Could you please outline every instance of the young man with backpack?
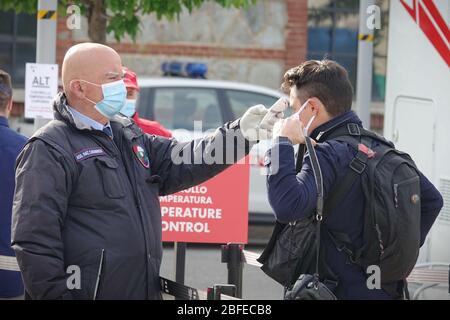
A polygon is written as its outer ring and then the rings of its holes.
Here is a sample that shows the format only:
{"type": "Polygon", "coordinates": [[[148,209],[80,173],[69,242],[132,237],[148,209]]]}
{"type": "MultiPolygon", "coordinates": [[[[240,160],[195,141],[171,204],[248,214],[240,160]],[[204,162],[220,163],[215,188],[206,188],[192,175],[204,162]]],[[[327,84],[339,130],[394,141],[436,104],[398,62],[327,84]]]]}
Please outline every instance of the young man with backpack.
{"type": "Polygon", "coordinates": [[[304,156],[302,165],[297,172],[293,145],[305,143],[305,136],[309,136],[316,141],[315,149],[323,178],[324,204],[320,249],[321,271],[321,281],[328,285],[338,299],[401,299],[407,291],[404,281],[414,266],[420,249],[443,204],[442,196],[427,178],[420,172],[407,154],[397,151],[389,141],[363,128],[361,121],[351,109],[353,90],[345,69],[336,62],[329,60],[311,60],[287,71],[284,77],[283,89],[290,94],[290,106],[296,114],[282,121],[274,144],[267,154],[266,162],[269,172],[267,180],[269,200],[279,222],[290,223],[314,215],[316,208],[317,191],[310,159],[308,153],[304,156]],[[381,278],[379,288],[368,285],[368,279],[374,267],[380,267],[381,278]]]}

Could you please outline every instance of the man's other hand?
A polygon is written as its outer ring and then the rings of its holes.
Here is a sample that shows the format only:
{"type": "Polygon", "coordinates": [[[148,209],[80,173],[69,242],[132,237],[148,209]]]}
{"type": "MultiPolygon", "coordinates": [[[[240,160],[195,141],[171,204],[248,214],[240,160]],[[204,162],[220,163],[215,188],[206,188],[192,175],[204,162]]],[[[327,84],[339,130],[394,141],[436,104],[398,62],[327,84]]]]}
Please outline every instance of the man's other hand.
{"type": "Polygon", "coordinates": [[[294,145],[298,144],[302,144],[305,142],[305,138],[303,132],[304,127],[302,123],[297,115],[294,115],[286,119],[282,120],[279,130],[277,134],[281,137],[287,137],[294,145]]]}

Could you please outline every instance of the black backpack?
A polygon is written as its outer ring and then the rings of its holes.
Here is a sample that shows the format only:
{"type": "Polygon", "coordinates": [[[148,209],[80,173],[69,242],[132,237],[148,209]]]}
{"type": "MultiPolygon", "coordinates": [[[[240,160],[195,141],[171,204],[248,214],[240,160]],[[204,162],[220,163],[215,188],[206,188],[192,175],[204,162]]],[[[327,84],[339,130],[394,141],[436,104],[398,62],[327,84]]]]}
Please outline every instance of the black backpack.
{"type": "MultiPolygon", "coordinates": [[[[363,243],[362,247],[356,248],[347,234],[335,232],[327,227],[325,222],[322,227],[330,236],[338,250],[347,253],[349,263],[359,264],[366,272],[368,267],[374,265],[379,267],[381,272],[381,287],[392,296],[397,297],[400,293],[396,282],[405,280],[414,267],[418,256],[420,245],[420,180],[416,166],[408,154],[396,150],[393,144],[382,137],[351,123],[335,130],[327,135],[327,140],[334,140],[348,143],[357,153],[350,163],[348,172],[336,186],[325,201],[323,213],[325,220],[333,208],[344,198],[358,178],[361,178],[361,185],[365,200],[364,212],[363,243]]],[[[267,246],[259,259],[264,272],[285,286],[300,273],[306,264],[310,270],[315,250],[295,250],[295,246],[288,249],[286,243],[305,242],[312,242],[314,239],[306,239],[299,228],[294,229],[277,221],[273,234],[267,246]],[[286,236],[288,228],[299,231],[286,236]],[[286,270],[293,270],[295,274],[286,275],[286,270]],[[280,254],[285,249],[290,250],[290,254],[280,254]],[[289,268],[285,265],[295,266],[289,268]]],[[[297,160],[297,173],[301,168],[300,155],[297,160]]],[[[331,270],[322,273],[332,274],[332,269],[323,262],[324,267],[331,270]]],[[[298,247],[309,247],[306,243],[297,243],[298,247]]]]}
{"type": "Polygon", "coordinates": [[[381,272],[381,284],[384,289],[389,284],[401,280],[405,280],[412,270],[418,257],[420,246],[420,215],[421,211],[420,194],[420,178],[415,164],[409,155],[396,149],[392,143],[384,138],[353,123],[351,123],[332,132],[327,138],[348,143],[358,152],[350,164],[350,171],[338,184],[326,202],[324,212],[328,212],[337,205],[350,190],[357,178],[361,177],[361,185],[365,200],[364,212],[363,247],[355,248],[346,234],[328,231],[337,248],[347,254],[350,262],[358,264],[366,271],[369,266],[375,265],[379,267],[381,272]]]}

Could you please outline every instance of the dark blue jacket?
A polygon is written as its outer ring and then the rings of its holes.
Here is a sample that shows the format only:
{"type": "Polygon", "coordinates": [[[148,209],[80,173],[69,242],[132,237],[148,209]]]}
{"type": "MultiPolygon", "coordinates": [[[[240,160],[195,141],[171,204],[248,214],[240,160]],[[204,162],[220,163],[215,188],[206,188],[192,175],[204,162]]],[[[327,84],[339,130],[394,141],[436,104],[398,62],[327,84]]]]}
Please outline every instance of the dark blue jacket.
{"type": "Polygon", "coordinates": [[[82,122],[70,112],[65,95],[60,93],[54,102],[54,120],[35,133],[18,157],[16,169],[16,187],[14,199],[12,226],[12,243],[25,284],[26,298],[39,299],[82,299],[131,300],[158,299],[162,298],[159,274],[162,257],[162,227],[159,197],[180,191],[201,183],[227,169],[232,164],[216,162],[211,164],[205,162],[214,150],[227,156],[227,152],[243,156],[249,153],[251,145],[241,134],[239,120],[223,125],[212,134],[190,142],[179,143],[175,140],[145,134],[132,120],[119,115],[110,121],[114,139],[102,131],[96,130],[82,122]],[[68,282],[78,273],[80,286],[67,286],[68,282]],[[193,163],[186,161],[176,161],[187,155],[192,159],[202,159],[193,163]],[[233,141],[226,144],[222,141],[233,141]]]}
{"type": "MultiPolygon", "coordinates": [[[[288,139],[281,137],[275,143],[268,153],[266,161],[273,173],[267,177],[269,200],[278,220],[287,223],[311,215],[315,207],[317,194],[311,165],[308,155],[305,156],[301,171],[297,175],[295,169],[294,148],[288,139]],[[279,159],[275,159],[275,150],[279,151],[279,159]],[[274,168],[279,161],[279,168],[274,168]]],[[[349,164],[356,153],[348,144],[327,139],[327,135],[337,128],[348,123],[356,123],[361,125],[361,121],[354,112],[349,111],[323,124],[314,130],[311,135],[317,142],[316,151],[323,176],[325,201],[336,184],[349,171],[349,164]]],[[[323,232],[321,237],[326,258],[326,262],[339,278],[337,293],[339,299],[387,299],[391,298],[382,290],[369,290],[366,285],[366,275],[361,267],[353,264],[347,264],[346,254],[338,251],[327,234],[323,232]]],[[[362,246],[363,214],[364,201],[360,178],[353,185],[351,190],[334,209],[327,213],[324,221],[327,227],[331,230],[348,234],[356,247],[362,246]]],[[[420,173],[421,195],[421,246],[443,205],[443,198],[438,191],[424,175],[420,173]]]]}
{"type": "MultiPolygon", "coordinates": [[[[0,256],[15,256],[14,252],[11,248],[11,223],[12,205],[15,183],[15,178],[14,169],[17,156],[27,140],[27,138],[15,132],[9,128],[7,118],[0,116],[0,256]]],[[[20,272],[3,270],[0,269],[0,298],[4,298],[15,297],[23,294],[23,286],[20,272]]]]}

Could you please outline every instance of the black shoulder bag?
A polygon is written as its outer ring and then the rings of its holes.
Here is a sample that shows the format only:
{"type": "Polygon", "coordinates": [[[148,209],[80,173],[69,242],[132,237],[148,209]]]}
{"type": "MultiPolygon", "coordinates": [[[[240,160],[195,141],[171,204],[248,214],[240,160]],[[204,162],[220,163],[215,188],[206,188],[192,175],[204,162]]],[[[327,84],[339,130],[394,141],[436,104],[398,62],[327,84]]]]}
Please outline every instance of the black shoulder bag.
{"type": "MultiPolygon", "coordinates": [[[[286,287],[285,300],[336,300],[336,298],[328,287],[320,281],[319,271],[320,235],[324,204],[322,175],[315,151],[310,137],[306,137],[305,142],[311,161],[317,189],[317,201],[316,212],[309,217],[300,219],[292,223],[287,224],[283,224],[277,221],[273,234],[266,248],[258,260],[262,265],[261,269],[270,277],[281,284],[286,287]]],[[[301,160],[304,150],[304,146],[300,144],[297,165],[297,172],[301,167],[301,160]]]]}

